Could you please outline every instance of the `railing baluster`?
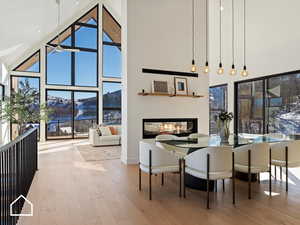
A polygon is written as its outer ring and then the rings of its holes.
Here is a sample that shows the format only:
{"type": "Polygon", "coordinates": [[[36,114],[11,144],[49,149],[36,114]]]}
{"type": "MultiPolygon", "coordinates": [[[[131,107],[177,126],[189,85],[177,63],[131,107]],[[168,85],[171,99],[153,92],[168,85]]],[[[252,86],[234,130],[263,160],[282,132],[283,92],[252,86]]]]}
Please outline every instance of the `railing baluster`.
{"type": "MultiPolygon", "coordinates": [[[[0,148],[0,217],[1,225],[16,225],[19,218],[10,216],[10,204],[21,195],[26,197],[28,193],[36,171],[38,168],[38,135],[37,128],[33,128],[22,135],[18,137],[13,141],[6,145],[0,148]]],[[[20,199],[13,207],[13,214],[20,214],[24,203],[24,199],[20,199]]]]}

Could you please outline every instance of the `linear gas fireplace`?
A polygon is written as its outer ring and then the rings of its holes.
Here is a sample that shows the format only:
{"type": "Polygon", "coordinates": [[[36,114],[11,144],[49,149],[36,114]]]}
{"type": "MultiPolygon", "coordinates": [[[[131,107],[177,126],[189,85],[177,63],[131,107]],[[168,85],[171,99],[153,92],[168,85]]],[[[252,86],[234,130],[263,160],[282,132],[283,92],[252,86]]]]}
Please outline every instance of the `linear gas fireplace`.
{"type": "Polygon", "coordinates": [[[198,123],[197,118],[180,118],[172,119],[164,118],[162,119],[143,119],[143,138],[145,139],[154,138],[158,135],[163,134],[172,134],[178,136],[187,136],[192,133],[197,133],[198,129],[197,124],[198,126],[198,123]]]}

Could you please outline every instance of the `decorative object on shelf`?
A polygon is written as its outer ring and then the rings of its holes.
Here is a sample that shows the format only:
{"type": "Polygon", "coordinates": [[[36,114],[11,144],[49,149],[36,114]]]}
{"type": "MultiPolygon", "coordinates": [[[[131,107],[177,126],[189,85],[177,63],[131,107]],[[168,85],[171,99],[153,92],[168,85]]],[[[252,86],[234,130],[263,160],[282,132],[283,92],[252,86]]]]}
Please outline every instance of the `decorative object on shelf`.
{"type": "Polygon", "coordinates": [[[145,93],[145,91],[146,90],[142,89],[142,93],[145,93]]]}
{"type": "Polygon", "coordinates": [[[167,81],[163,81],[156,80],[152,81],[152,92],[155,93],[165,94],[169,94],[168,89],[168,83],[167,81]]]}
{"type": "Polygon", "coordinates": [[[176,78],[174,78],[175,94],[178,95],[188,95],[187,78],[174,77],[176,78]]]}
{"type": "Polygon", "coordinates": [[[206,60],[204,69],[204,73],[207,74],[209,73],[209,69],[208,54],[208,17],[209,19],[208,14],[209,11],[208,6],[208,0],[206,0],[206,28],[205,26],[206,32],[206,60]]]}
{"type": "Polygon", "coordinates": [[[231,120],[232,122],[233,117],[233,113],[230,112],[230,113],[223,111],[218,116],[217,121],[217,125],[219,129],[219,134],[221,139],[221,143],[225,143],[223,144],[229,143],[228,139],[229,139],[230,132],[229,127],[231,120]]]}
{"type": "Polygon", "coordinates": [[[195,0],[192,0],[192,63],[191,72],[193,72],[193,73],[197,71],[197,68],[195,64],[195,0]]]}
{"type": "Polygon", "coordinates": [[[232,0],[232,64],[231,69],[229,73],[229,74],[233,76],[236,75],[237,71],[235,67],[235,53],[234,49],[235,43],[234,44],[235,40],[234,38],[235,34],[234,23],[234,17],[235,19],[234,15],[235,11],[234,10],[234,0],[232,0]]]}
{"type": "Polygon", "coordinates": [[[247,70],[246,63],[246,2],[245,0],[243,1],[244,3],[244,63],[243,70],[241,72],[241,76],[246,77],[250,74],[249,73],[247,70]]]}
{"type": "Polygon", "coordinates": [[[219,67],[217,71],[218,74],[221,75],[224,73],[224,69],[222,63],[222,9],[223,11],[222,4],[222,0],[219,0],[219,32],[220,36],[219,38],[220,42],[219,46],[220,44],[220,50],[219,54],[220,53],[219,58],[220,62],[219,60],[219,67]]]}
{"type": "Polygon", "coordinates": [[[143,68],[142,71],[144,73],[153,74],[166,75],[179,76],[194,77],[198,77],[198,73],[187,72],[173,71],[165,70],[155,69],[151,69],[143,68]]]}

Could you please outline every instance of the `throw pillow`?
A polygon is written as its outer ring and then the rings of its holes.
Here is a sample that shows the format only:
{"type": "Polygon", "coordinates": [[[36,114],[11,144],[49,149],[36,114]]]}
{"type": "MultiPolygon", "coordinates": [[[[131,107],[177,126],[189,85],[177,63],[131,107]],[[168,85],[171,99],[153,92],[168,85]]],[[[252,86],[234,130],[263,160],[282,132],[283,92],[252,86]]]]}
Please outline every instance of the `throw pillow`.
{"type": "Polygon", "coordinates": [[[103,136],[110,136],[111,135],[111,131],[110,131],[109,127],[101,127],[99,128],[102,135],[103,136]]]}
{"type": "Polygon", "coordinates": [[[102,134],[98,126],[96,129],[96,133],[97,132],[99,136],[102,136],[102,134]]]}
{"type": "Polygon", "coordinates": [[[109,128],[110,130],[112,135],[117,135],[118,133],[116,128],[111,126],[109,128]]]}

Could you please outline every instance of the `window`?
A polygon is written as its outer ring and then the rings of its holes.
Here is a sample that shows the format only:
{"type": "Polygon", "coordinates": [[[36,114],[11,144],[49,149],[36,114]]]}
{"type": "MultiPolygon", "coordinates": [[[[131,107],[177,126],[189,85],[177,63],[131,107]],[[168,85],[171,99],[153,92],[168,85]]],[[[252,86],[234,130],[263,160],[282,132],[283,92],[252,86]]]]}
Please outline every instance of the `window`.
{"type": "Polygon", "coordinates": [[[121,78],[122,69],[121,60],[121,28],[120,26],[106,9],[104,7],[103,12],[103,77],[121,78]]]}
{"type": "Polygon", "coordinates": [[[287,135],[299,133],[300,131],[300,125],[299,121],[300,111],[299,107],[300,99],[300,74],[297,72],[290,73],[261,78],[253,81],[244,81],[236,83],[236,104],[237,111],[236,122],[237,126],[235,132],[240,133],[282,133],[287,135]]]}
{"type": "Polygon", "coordinates": [[[87,137],[89,128],[98,121],[98,97],[96,92],[78,91],[69,91],[47,90],[47,103],[48,107],[52,109],[53,113],[50,115],[50,119],[47,125],[47,139],[74,138],[87,137]]]}
{"type": "Polygon", "coordinates": [[[47,84],[54,85],[84,86],[93,87],[98,87],[98,27],[97,23],[98,7],[95,7],[55,38],[48,43],[47,52],[47,84]],[[60,41],[62,47],[68,49],[78,49],[80,52],[68,51],[56,51],[55,49],[60,41]]]}
{"type": "Polygon", "coordinates": [[[218,133],[217,120],[218,115],[223,111],[227,111],[227,85],[219,85],[221,86],[210,87],[209,90],[209,95],[210,115],[210,134],[216,134],[218,133]]]}
{"type": "Polygon", "coordinates": [[[121,83],[105,82],[103,82],[103,120],[104,124],[121,124],[121,83]]]}
{"type": "Polygon", "coordinates": [[[26,72],[34,72],[39,73],[40,71],[40,51],[35,52],[33,55],[28,58],[14,69],[13,71],[26,72]]]}

